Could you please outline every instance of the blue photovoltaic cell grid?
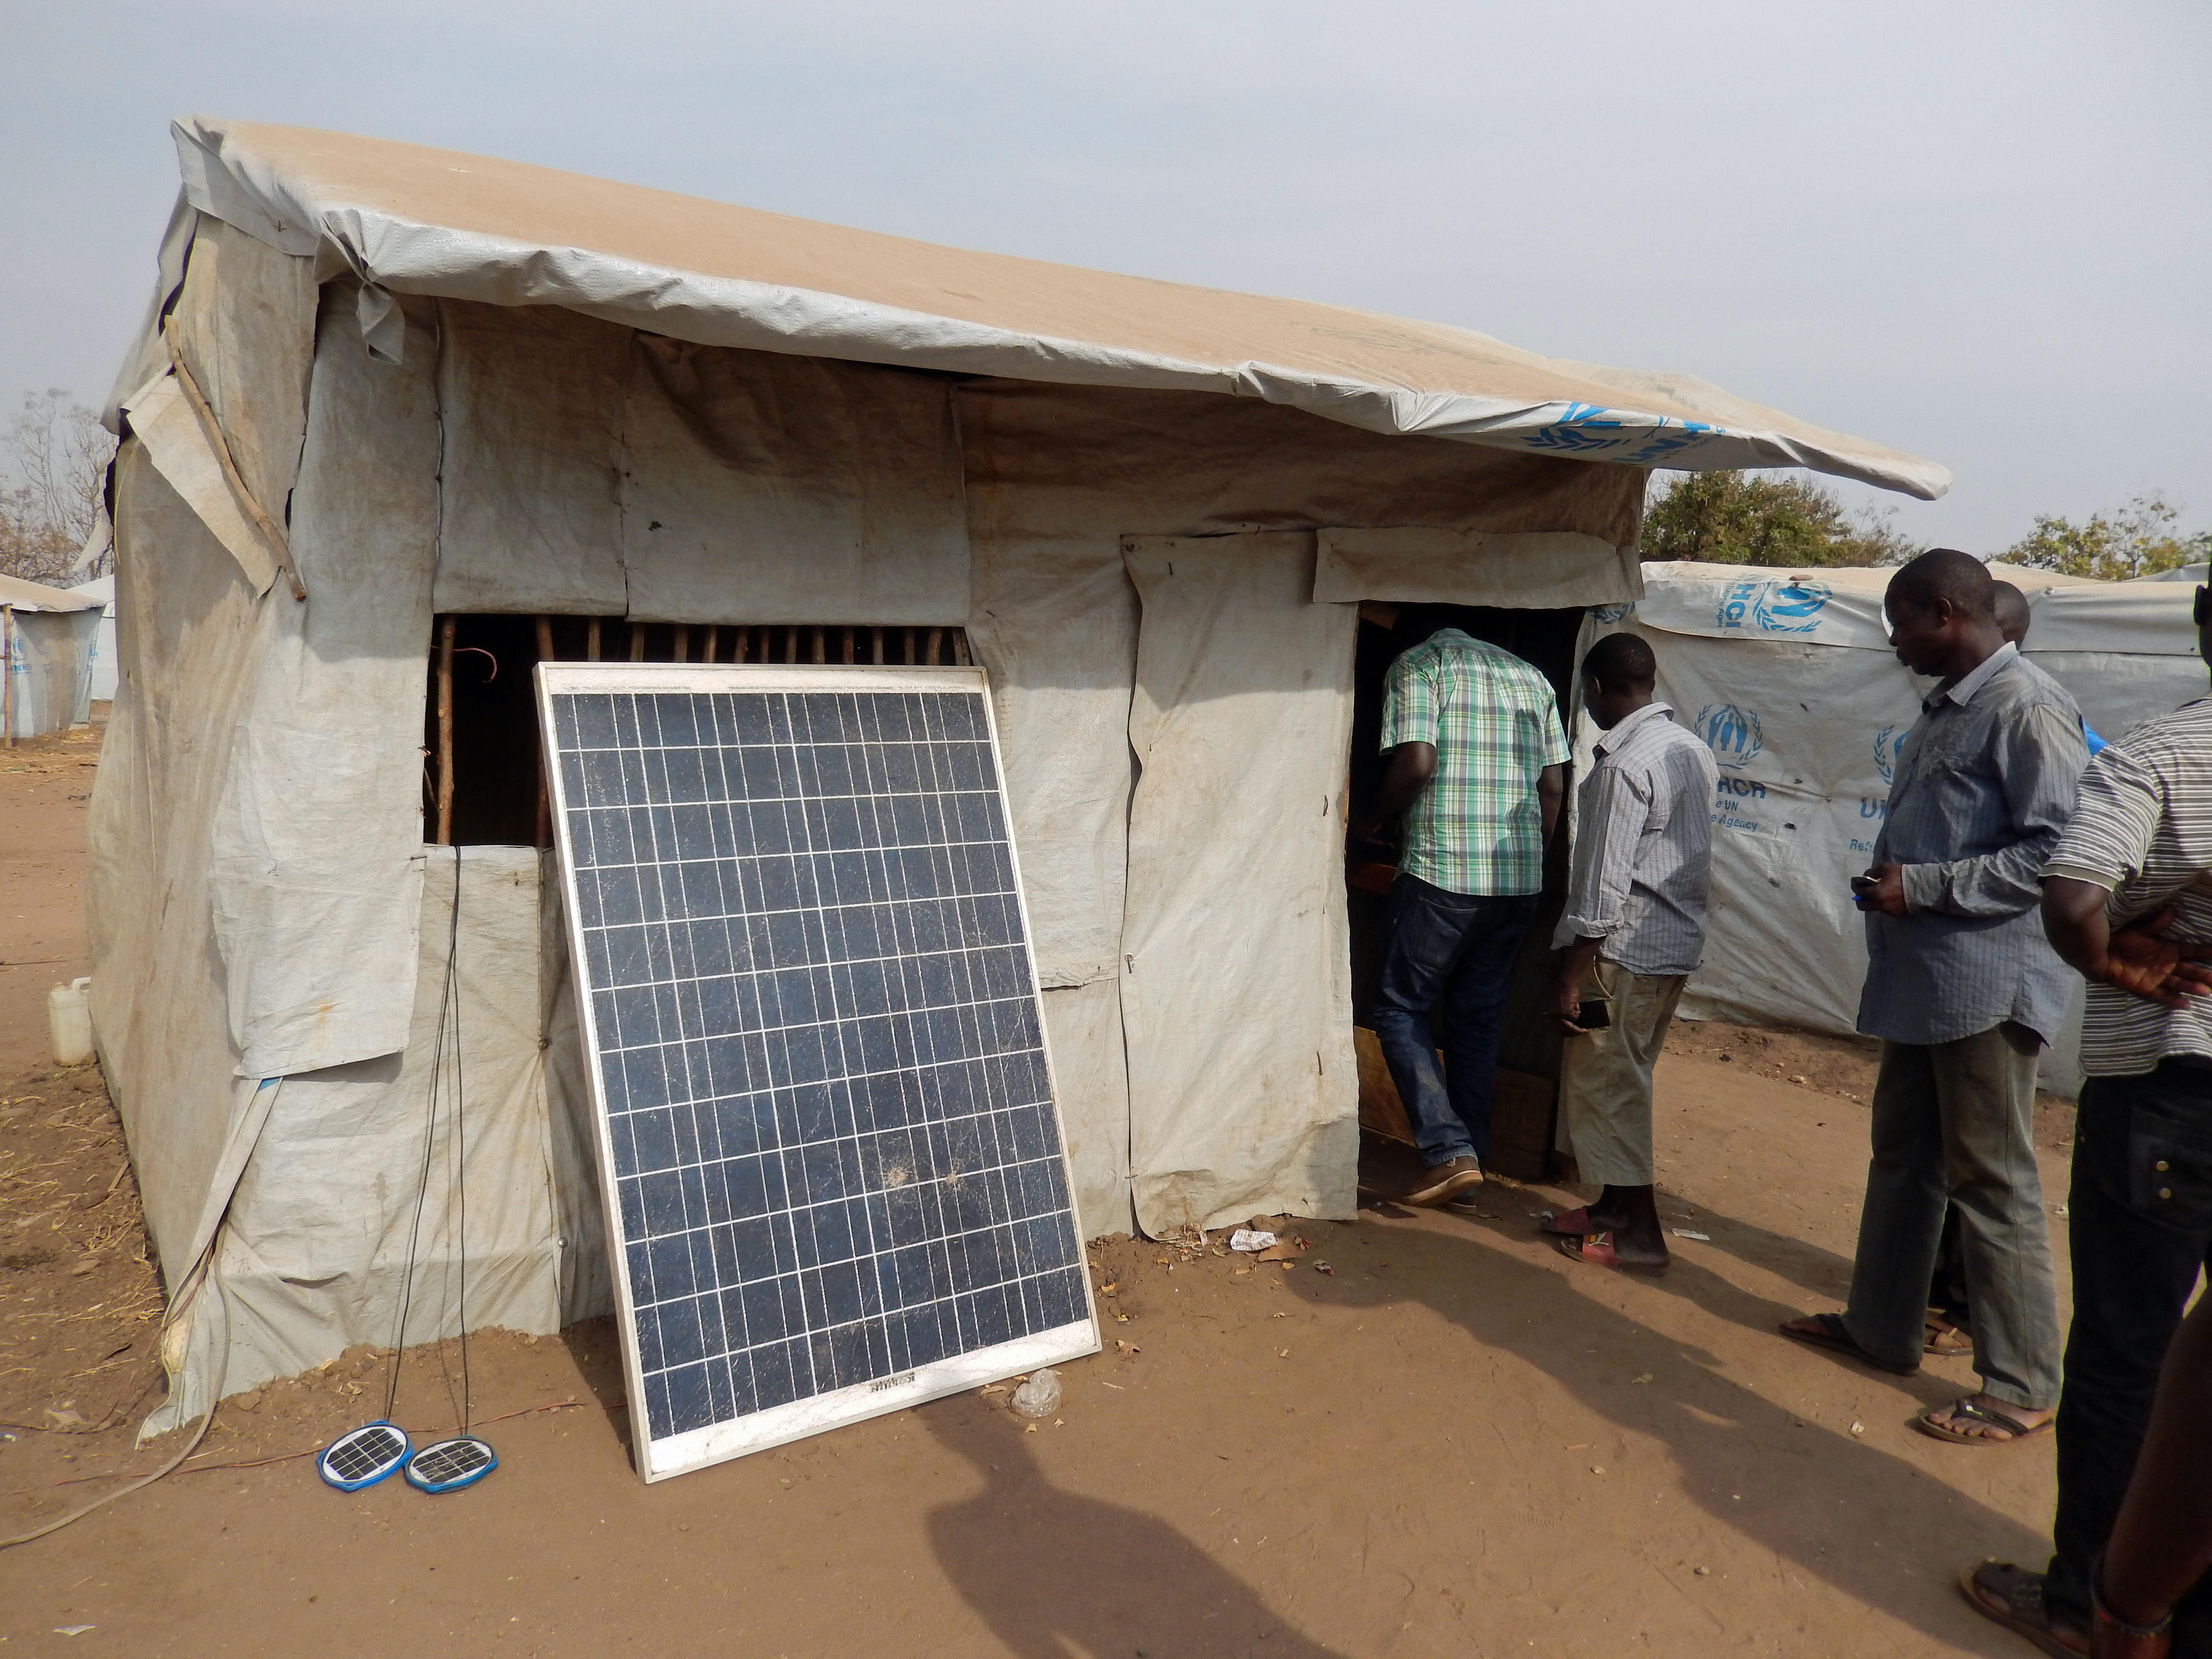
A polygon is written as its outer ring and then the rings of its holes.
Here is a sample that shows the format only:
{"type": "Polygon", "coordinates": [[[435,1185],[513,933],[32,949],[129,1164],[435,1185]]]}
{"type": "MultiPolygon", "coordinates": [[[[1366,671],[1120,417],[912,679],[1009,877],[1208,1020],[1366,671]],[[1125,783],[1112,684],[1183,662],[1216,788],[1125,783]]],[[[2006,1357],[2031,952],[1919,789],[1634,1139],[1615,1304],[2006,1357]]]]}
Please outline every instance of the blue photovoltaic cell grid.
{"type": "Polygon", "coordinates": [[[552,705],[589,1004],[599,1052],[650,1435],[657,1440],[1088,1318],[1080,1261],[981,692],[555,692],[552,705]]]}

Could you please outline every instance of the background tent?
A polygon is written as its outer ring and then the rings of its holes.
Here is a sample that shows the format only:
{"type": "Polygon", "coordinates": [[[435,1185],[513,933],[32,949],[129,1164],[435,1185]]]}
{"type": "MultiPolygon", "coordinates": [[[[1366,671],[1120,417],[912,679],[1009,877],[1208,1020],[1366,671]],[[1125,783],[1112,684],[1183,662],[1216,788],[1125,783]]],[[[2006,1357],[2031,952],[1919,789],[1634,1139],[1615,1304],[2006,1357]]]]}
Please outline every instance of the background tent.
{"type": "Polygon", "coordinates": [[[5,607],[8,621],[0,635],[5,663],[5,724],[8,735],[16,741],[87,723],[90,717],[94,653],[102,611],[100,600],[0,574],[0,607],[5,607]]]}
{"type": "MultiPolygon", "coordinates": [[[[231,1389],[393,1335],[434,1029],[452,932],[467,1032],[470,1322],[544,1332],[609,1305],[558,895],[544,850],[529,671],[540,659],[980,661],[989,670],[1083,1223],[1088,1233],[1212,1225],[1259,1212],[1352,1212],[1358,1080],[1344,825],[1360,803],[1346,765],[1395,645],[1378,605],[1423,599],[1547,662],[1564,690],[1584,608],[1636,598],[1644,466],[1803,463],[1928,494],[1941,468],[1745,404],[1698,382],[1553,362],[1458,330],[958,252],[477,158],[331,135],[192,120],[177,131],[186,191],[161,252],[161,288],[121,383],[114,500],[122,681],[93,808],[91,892],[96,1027],[169,1285],[218,1285],[220,1320],[187,1302],[187,1374],[162,1421],[196,1407],[221,1364],[231,1389]],[[453,718],[426,718],[430,687],[452,684],[453,718]]],[[[453,1330],[459,1237],[433,1187],[410,1338],[453,1330]]],[[[1557,1060],[1540,1035],[1515,1062],[1534,1079],[1557,1060]]]]}
{"type": "Polygon", "coordinates": [[[116,693],[118,679],[114,605],[114,577],[107,574],[70,587],[69,592],[100,600],[102,607],[102,619],[96,632],[90,682],[90,696],[93,702],[112,702],[116,693]]]}
{"type": "MultiPolygon", "coordinates": [[[[1647,562],[1644,595],[1632,605],[1595,611],[1589,634],[1628,629],[1647,639],[1659,659],[1659,693],[1713,748],[1719,763],[1711,933],[1703,967],[1685,993],[1685,1017],[1722,1018],[1837,1033],[1851,1032],[1866,963],[1863,919],[1851,903],[1848,879],[1869,865],[1898,748],[1933,683],[1914,677],[1893,657],[1881,612],[1888,569],[1784,569],[1686,562],[1647,562]]],[[[2108,740],[2207,691],[2186,586],[2097,582],[1998,565],[1992,569],[2023,589],[2031,608],[2027,655],[2073,693],[2090,726],[2108,740]]],[[[2044,1063],[2044,1085],[2069,1096],[2078,1089],[2079,1001],[2044,1063]]]]}

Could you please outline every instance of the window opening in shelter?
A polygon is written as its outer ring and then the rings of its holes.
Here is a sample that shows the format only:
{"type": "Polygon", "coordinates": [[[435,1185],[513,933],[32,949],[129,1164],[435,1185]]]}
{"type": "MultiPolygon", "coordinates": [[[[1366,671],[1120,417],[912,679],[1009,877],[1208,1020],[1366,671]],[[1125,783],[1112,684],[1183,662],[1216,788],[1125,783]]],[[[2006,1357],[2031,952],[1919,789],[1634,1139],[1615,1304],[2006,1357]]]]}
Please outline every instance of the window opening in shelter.
{"type": "Polygon", "coordinates": [[[443,614],[434,620],[428,663],[422,793],[425,840],[434,845],[551,846],[551,826],[532,670],[541,661],[624,661],[650,663],[967,665],[974,661],[964,628],[946,626],[823,623],[678,623],[635,621],[623,616],[443,614]]]}

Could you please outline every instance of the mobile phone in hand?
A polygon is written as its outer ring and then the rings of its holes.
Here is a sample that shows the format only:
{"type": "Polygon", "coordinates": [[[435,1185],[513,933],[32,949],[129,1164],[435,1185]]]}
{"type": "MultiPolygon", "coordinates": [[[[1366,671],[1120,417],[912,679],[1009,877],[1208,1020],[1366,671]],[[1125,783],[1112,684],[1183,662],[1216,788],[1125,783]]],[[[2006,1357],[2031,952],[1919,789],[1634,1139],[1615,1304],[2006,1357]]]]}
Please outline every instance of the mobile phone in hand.
{"type": "Polygon", "coordinates": [[[1606,1030],[1610,1024],[1609,1012],[1607,1003],[1601,1000],[1586,1000],[1580,1003],[1576,1023],[1585,1030],[1606,1030]]]}

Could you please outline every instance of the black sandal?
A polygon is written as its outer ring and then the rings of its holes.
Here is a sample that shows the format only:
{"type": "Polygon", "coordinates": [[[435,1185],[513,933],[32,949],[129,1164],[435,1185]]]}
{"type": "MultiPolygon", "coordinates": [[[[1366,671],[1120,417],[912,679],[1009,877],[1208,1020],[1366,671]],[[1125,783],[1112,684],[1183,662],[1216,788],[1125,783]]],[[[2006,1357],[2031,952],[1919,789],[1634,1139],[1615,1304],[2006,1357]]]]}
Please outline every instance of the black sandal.
{"type": "Polygon", "coordinates": [[[2087,1638],[2079,1635],[2071,1642],[2052,1627],[2044,1598],[2045,1575],[1990,1559],[1960,1572],[1957,1584],[1967,1601],[1987,1618],[2031,1643],[2054,1659],[2084,1659],[2089,1650],[2087,1638]]]}
{"type": "Polygon", "coordinates": [[[1985,1446],[2009,1446],[2051,1430],[2055,1423],[2055,1412],[2032,1425],[2002,1411],[1977,1403],[1973,1395],[1967,1395],[1942,1409],[1950,1417],[1983,1424],[2005,1431],[2008,1437],[2001,1439],[1984,1435],[1966,1434],[1942,1426],[1931,1419],[1931,1413],[1916,1414],[1911,1425],[1927,1436],[1951,1443],[1985,1446]]]}
{"type": "Polygon", "coordinates": [[[1820,1328],[1818,1333],[1794,1328],[1788,1322],[1779,1327],[1781,1334],[1789,1339],[1825,1351],[1840,1353],[1893,1375],[1911,1376],[1920,1369],[1917,1362],[1911,1364],[1898,1364],[1881,1359],[1867,1352],[1850,1335],[1837,1314],[1820,1314],[1809,1316],[1811,1322],[1820,1328]]]}

